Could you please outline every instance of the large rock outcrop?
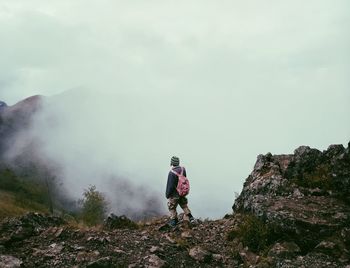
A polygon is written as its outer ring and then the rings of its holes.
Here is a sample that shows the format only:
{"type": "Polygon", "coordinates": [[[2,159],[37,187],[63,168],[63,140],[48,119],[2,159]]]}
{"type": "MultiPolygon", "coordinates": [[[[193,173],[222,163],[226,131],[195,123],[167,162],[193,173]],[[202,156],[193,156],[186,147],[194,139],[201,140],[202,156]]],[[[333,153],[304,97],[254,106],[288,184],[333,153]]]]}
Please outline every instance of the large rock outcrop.
{"type": "MultiPolygon", "coordinates": [[[[300,256],[307,257],[308,263],[312,263],[312,259],[320,261],[320,254],[326,258],[332,258],[342,263],[349,263],[350,239],[350,158],[349,145],[347,149],[342,145],[332,145],[324,152],[305,146],[301,146],[290,155],[273,155],[269,153],[265,155],[259,155],[253,171],[246,180],[243,190],[232,206],[235,214],[243,213],[253,215],[260,219],[272,229],[277,241],[286,241],[295,243],[301,250],[300,256]]],[[[301,265],[295,258],[294,263],[301,265]]]]}

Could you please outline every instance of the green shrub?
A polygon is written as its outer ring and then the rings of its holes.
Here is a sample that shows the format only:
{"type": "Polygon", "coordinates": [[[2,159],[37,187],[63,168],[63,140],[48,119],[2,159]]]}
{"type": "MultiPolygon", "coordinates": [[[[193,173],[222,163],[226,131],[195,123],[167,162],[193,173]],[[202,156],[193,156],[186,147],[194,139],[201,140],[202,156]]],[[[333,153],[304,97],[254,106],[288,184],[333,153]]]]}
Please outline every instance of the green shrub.
{"type": "Polygon", "coordinates": [[[294,183],[299,186],[309,188],[319,188],[319,189],[328,191],[333,189],[332,181],[333,181],[331,174],[331,166],[328,164],[320,164],[320,165],[306,171],[302,170],[297,172],[297,173],[292,176],[289,176],[290,179],[292,183],[294,183]]]}
{"type": "Polygon", "coordinates": [[[234,240],[232,239],[237,238],[242,242],[244,246],[248,246],[253,252],[258,252],[264,249],[268,246],[269,242],[269,229],[267,225],[261,220],[257,217],[253,215],[244,215],[241,223],[238,228],[229,232],[227,236],[227,240],[234,240]]]}
{"type": "Polygon", "coordinates": [[[100,192],[96,190],[96,186],[93,185],[91,186],[83,192],[83,199],[80,200],[81,206],[82,204],[81,218],[83,222],[89,226],[100,224],[103,222],[105,215],[107,211],[107,202],[103,194],[100,192]]]}
{"type": "Polygon", "coordinates": [[[139,228],[139,225],[125,216],[124,215],[120,216],[116,216],[116,215],[112,213],[110,216],[108,216],[105,222],[104,227],[111,230],[116,229],[135,229],[139,228]]]}

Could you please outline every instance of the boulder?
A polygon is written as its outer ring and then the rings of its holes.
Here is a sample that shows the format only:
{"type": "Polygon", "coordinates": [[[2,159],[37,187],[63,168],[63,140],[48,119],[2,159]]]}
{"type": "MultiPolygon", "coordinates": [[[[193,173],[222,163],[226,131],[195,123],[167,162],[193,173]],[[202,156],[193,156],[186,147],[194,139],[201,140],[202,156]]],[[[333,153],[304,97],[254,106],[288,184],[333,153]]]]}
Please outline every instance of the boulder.
{"type": "Polygon", "coordinates": [[[86,267],[89,268],[110,268],[115,267],[115,266],[111,257],[105,257],[89,263],[86,267]]]}
{"type": "Polygon", "coordinates": [[[293,242],[284,242],[280,243],[277,243],[269,250],[268,255],[269,256],[277,258],[290,258],[294,257],[299,254],[300,254],[300,250],[301,251],[298,245],[293,242]]]}
{"type": "Polygon", "coordinates": [[[256,265],[260,259],[260,256],[252,252],[246,247],[239,250],[239,255],[244,264],[248,267],[256,265]]]}
{"type": "Polygon", "coordinates": [[[149,256],[148,261],[151,265],[151,267],[156,268],[160,268],[165,266],[166,264],[166,262],[156,255],[154,254],[153,254],[149,256]]]}
{"type": "Polygon", "coordinates": [[[0,268],[19,268],[21,266],[22,262],[21,260],[15,257],[8,255],[0,255],[0,268]]]}
{"type": "Polygon", "coordinates": [[[195,260],[201,262],[206,262],[210,261],[211,257],[212,257],[211,253],[204,249],[199,246],[197,246],[190,249],[189,252],[190,257],[191,257],[195,260]]]}

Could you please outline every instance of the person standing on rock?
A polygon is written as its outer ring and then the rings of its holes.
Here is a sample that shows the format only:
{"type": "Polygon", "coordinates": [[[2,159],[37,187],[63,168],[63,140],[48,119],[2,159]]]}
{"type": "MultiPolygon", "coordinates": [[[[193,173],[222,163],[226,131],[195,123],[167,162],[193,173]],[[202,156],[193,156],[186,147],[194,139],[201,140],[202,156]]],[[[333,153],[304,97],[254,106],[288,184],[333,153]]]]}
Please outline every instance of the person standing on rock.
{"type": "Polygon", "coordinates": [[[188,207],[188,201],[186,197],[189,191],[189,183],[186,177],[187,176],[185,168],[180,166],[180,162],[179,157],[173,156],[170,163],[171,167],[170,171],[169,171],[166,189],[166,197],[168,200],[168,207],[170,214],[170,220],[169,225],[174,228],[178,222],[177,211],[176,209],[179,204],[184,212],[184,218],[183,216],[184,221],[188,221],[192,223],[194,222],[194,218],[191,213],[190,209],[188,207]]]}

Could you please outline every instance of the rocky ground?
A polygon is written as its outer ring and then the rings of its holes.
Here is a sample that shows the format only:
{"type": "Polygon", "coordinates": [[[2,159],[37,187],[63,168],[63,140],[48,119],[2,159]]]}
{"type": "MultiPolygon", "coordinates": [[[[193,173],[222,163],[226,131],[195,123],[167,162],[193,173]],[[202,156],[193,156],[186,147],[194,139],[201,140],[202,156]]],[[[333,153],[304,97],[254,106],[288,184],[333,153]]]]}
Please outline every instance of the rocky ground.
{"type": "Polygon", "coordinates": [[[0,267],[230,267],[343,267],[350,268],[350,204],[349,200],[350,180],[350,158],[349,147],[345,148],[341,145],[333,145],[323,152],[303,146],[290,155],[260,155],[252,172],[247,179],[243,189],[233,206],[233,213],[220,220],[199,221],[192,226],[182,223],[175,229],[167,228],[167,217],[156,218],[145,222],[135,223],[124,217],[110,217],[102,227],[88,228],[69,223],[61,218],[32,213],[19,218],[7,219],[0,224],[0,267]]]}
{"type": "Polygon", "coordinates": [[[166,217],[139,224],[136,228],[127,224],[120,229],[94,228],[96,229],[79,228],[68,225],[60,218],[31,213],[21,218],[8,220],[2,223],[0,243],[0,267],[4,267],[5,257],[13,265],[7,267],[213,267],[234,266],[239,263],[230,257],[232,253],[231,242],[226,240],[226,235],[232,226],[233,218],[229,218],[216,221],[200,221],[192,226],[181,224],[175,229],[170,229],[165,225],[167,221],[166,217]]]}

